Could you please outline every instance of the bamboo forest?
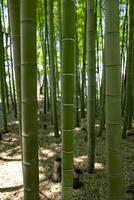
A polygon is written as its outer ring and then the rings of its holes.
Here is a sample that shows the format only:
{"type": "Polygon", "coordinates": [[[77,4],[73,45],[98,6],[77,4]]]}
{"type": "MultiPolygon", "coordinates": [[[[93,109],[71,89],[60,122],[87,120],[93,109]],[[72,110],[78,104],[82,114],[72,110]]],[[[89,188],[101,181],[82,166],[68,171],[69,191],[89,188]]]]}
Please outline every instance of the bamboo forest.
{"type": "Polygon", "coordinates": [[[134,0],[0,0],[0,200],[123,200],[134,200],[134,79],[134,0]]]}

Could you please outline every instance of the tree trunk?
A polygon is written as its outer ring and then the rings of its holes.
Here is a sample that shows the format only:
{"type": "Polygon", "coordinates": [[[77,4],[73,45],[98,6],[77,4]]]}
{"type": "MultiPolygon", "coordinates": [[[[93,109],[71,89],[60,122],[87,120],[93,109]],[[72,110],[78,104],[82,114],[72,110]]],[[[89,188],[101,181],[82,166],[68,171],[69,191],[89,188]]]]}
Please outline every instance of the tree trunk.
{"type": "Polygon", "coordinates": [[[62,165],[62,199],[65,200],[69,200],[73,199],[73,130],[74,126],[73,121],[74,117],[73,112],[74,114],[74,64],[75,66],[74,59],[74,51],[75,43],[74,45],[75,29],[75,2],[71,0],[63,0],[63,30],[62,38],[63,50],[63,61],[62,66],[63,64],[62,73],[62,160],[63,158],[62,165]]]}
{"type": "Polygon", "coordinates": [[[122,152],[121,145],[122,147],[121,126],[121,105],[120,82],[120,73],[121,69],[120,64],[120,57],[119,34],[119,1],[115,0],[106,0],[106,14],[105,29],[106,27],[105,34],[105,55],[106,77],[106,124],[107,146],[107,158],[108,192],[108,199],[111,200],[119,199],[122,200],[124,199],[123,192],[123,180],[122,167],[123,169],[122,162],[122,152]]]}
{"type": "Polygon", "coordinates": [[[0,90],[2,103],[3,117],[3,128],[4,132],[7,132],[7,116],[6,103],[5,99],[6,99],[5,91],[5,87],[4,74],[4,54],[3,39],[2,27],[1,16],[1,12],[0,15],[0,90]]]}
{"type": "Polygon", "coordinates": [[[50,69],[51,85],[51,93],[52,109],[52,114],[54,129],[55,137],[59,137],[58,124],[57,108],[56,99],[56,81],[55,70],[54,53],[54,31],[53,14],[53,0],[49,0],[48,4],[49,14],[49,27],[50,43],[50,69]]]}
{"type": "Polygon", "coordinates": [[[20,134],[21,132],[21,74],[20,57],[20,0],[17,1],[13,0],[8,0],[8,5],[10,20],[11,32],[11,36],[13,47],[13,60],[15,72],[15,79],[17,95],[17,110],[18,114],[19,124],[20,134]]]}
{"type": "Polygon", "coordinates": [[[87,44],[88,62],[88,124],[87,122],[88,126],[88,171],[89,173],[93,173],[94,169],[95,149],[95,115],[96,91],[96,75],[95,77],[96,72],[95,51],[95,5],[94,0],[89,0],[91,1],[87,1],[87,31],[88,35],[87,40],[87,44]]]}
{"type": "Polygon", "coordinates": [[[20,22],[21,20],[21,85],[22,97],[21,101],[22,111],[22,155],[23,171],[24,191],[24,200],[39,200],[39,181],[38,158],[38,148],[37,125],[37,81],[36,46],[36,1],[32,0],[23,0],[20,5],[21,11],[20,22]]]}

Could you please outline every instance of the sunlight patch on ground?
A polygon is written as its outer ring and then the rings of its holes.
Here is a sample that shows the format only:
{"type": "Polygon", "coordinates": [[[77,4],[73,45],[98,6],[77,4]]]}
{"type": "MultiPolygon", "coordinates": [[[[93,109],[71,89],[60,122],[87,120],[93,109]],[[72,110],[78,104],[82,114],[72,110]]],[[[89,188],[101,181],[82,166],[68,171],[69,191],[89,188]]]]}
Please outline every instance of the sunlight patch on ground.
{"type": "MultiPolygon", "coordinates": [[[[78,163],[82,163],[86,161],[87,161],[87,156],[83,156],[85,155],[74,158],[74,162],[78,163]]],[[[104,165],[101,163],[97,163],[96,161],[95,166],[96,171],[97,170],[101,170],[104,169],[104,165]]]]}
{"type": "Polygon", "coordinates": [[[12,160],[13,159],[16,158],[16,156],[19,158],[22,158],[20,157],[20,147],[19,146],[13,149],[7,149],[5,152],[3,152],[0,154],[3,157],[7,158],[8,160],[10,155],[12,160]],[[14,154],[16,153],[17,155],[14,154]],[[12,156],[14,156],[12,157],[12,156]],[[18,155],[18,156],[17,155],[18,155]]]}
{"type": "Polygon", "coordinates": [[[73,130],[78,131],[82,130],[80,129],[82,128],[77,127],[73,130]]]}
{"type": "Polygon", "coordinates": [[[42,154],[44,154],[48,157],[53,157],[55,154],[56,153],[49,149],[42,149],[42,154]]]}
{"type": "Polygon", "coordinates": [[[104,165],[101,163],[95,163],[95,168],[96,170],[100,170],[104,169],[104,165]]]}
{"type": "Polygon", "coordinates": [[[87,161],[87,156],[83,156],[85,155],[74,158],[74,162],[79,163],[81,163],[87,161]]]}
{"type": "Polygon", "coordinates": [[[22,185],[22,166],[21,162],[17,161],[6,162],[6,163],[1,161],[0,164],[0,188],[10,187],[14,187],[20,185],[22,185]],[[6,177],[5,175],[6,173],[6,177]]]}
{"type": "MultiPolygon", "coordinates": [[[[51,133],[47,134],[48,137],[55,137],[55,133],[53,132],[49,132],[51,133]]],[[[61,131],[59,131],[59,135],[61,135],[61,131]]]]}
{"type": "Polygon", "coordinates": [[[18,120],[15,120],[10,122],[9,121],[8,125],[19,124],[18,120]]]}
{"type": "Polygon", "coordinates": [[[54,132],[50,132],[47,136],[54,137],[54,132]]]}
{"type": "Polygon", "coordinates": [[[1,153],[0,156],[0,160],[7,162],[5,161],[9,162],[7,161],[20,161],[21,159],[21,155],[19,154],[17,154],[13,156],[9,156],[5,153],[1,153]]]}
{"type": "Polygon", "coordinates": [[[98,124],[94,124],[96,125],[94,126],[99,128],[101,126],[98,124]]]}
{"type": "Polygon", "coordinates": [[[56,184],[52,183],[50,184],[49,182],[49,187],[44,190],[43,192],[48,198],[53,199],[54,199],[54,196],[57,200],[60,199],[62,198],[58,198],[57,194],[58,196],[58,194],[61,190],[61,184],[59,183],[56,184]]]}
{"type": "Polygon", "coordinates": [[[59,192],[61,188],[60,185],[61,184],[53,184],[50,189],[49,193],[52,194],[50,193],[55,193],[59,192]]]}

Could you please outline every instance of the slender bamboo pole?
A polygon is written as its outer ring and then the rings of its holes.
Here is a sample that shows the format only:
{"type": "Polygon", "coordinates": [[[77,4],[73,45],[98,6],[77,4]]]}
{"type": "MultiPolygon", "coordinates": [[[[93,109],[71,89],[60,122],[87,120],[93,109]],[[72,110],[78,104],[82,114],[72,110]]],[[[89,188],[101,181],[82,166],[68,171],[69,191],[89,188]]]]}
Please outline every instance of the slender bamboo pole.
{"type": "Polygon", "coordinates": [[[3,39],[2,27],[1,16],[1,9],[0,11],[0,59],[1,57],[0,62],[0,84],[1,98],[2,102],[3,118],[3,128],[4,132],[7,132],[7,116],[6,103],[5,99],[6,95],[5,95],[4,78],[4,54],[3,39]]]}
{"type": "Polygon", "coordinates": [[[11,31],[11,39],[13,47],[13,60],[15,75],[16,90],[17,96],[17,111],[19,122],[19,129],[21,134],[21,74],[20,57],[20,0],[16,1],[17,0],[8,0],[9,17],[10,21],[11,31]]]}
{"type": "Polygon", "coordinates": [[[21,16],[20,14],[21,30],[21,88],[22,94],[21,98],[22,118],[22,157],[23,171],[24,191],[24,200],[39,200],[39,181],[38,158],[38,152],[37,117],[37,77],[36,44],[36,0],[22,0],[20,6],[21,16]]]}
{"type": "Polygon", "coordinates": [[[54,53],[54,30],[53,13],[53,0],[49,0],[48,3],[49,19],[49,27],[50,43],[50,69],[51,85],[51,94],[52,110],[52,114],[54,129],[55,137],[59,137],[58,122],[57,110],[56,97],[56,79],[55,70],[54,53]]]}
{"type": "Polygon", "coordinates": [[[88,64],[88,171],[89,173],[93,173],[94,169],[95,149],[95,111],[96,93],[96,73],[95,50],[95,31],[96,27],[95,18],[95,4],[94,0],[89,0],[91,1],[87,1],[87,35],[88,33],[87,42],[87,46],[88,64]]]}
{"type": "Polygon", "coordinates": [[[121,145],[122,147],[121,125],[121,103],[120,80],[120,74],[121,70],[120,61],[120,55],[119,32],[119,1],[115,0],[106,0],[106,14],[105,29],[106,27],[105,34],[105,55],[106,77],[106,124],[107,146],[107,165],[108,187],[108,199],[110,200],[119,199],[117,200],[122,200],[124,199],[123,188],[123,184],[122,161],[122,152],[121,145]]]}
{"type": "Polygon", "coordinates": [[[62,47],[63,51],[62,76],[62,199],[65,200],[69,200],[73,199],[73,189],[72,191],[73,185],[73,130],[74,126],[73,122],[74,116],[73,117],[74,109],[74,64],[75,66],[74,59],[74,55],[75,57],[74,51],[75,43],[74,45],[75,35],[75,1],[73,0],[63,0],[63,21],[62,28],[63,32],[62,37],[62,42],[63,46],[62,47]]]}

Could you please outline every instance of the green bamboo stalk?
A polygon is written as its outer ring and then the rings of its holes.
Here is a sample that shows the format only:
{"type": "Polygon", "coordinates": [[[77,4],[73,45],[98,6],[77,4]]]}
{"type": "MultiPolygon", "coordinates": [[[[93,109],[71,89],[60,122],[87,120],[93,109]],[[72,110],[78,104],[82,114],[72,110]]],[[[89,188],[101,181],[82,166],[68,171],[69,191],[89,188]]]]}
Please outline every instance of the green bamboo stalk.
{"type": "Polygon", "coordinates": [[[21,78],[20,55],[20,0],[16,1],[17,0],[8,0],[9,17],[10,21],[11,31],[11,39],[13,47],[13,60],[15,75],[16,90],[17,96],[17,113],[19,121],[19,130],[21,134],[21,78]]]}
{"type": "Polygon", "coordinates": [[[24,200],[39,200],[39,180],[38,157],[38,146],[37,123],[37,71],[36,48],[36,0],[22,0],[20,5],[20,9],[21,13],[20,17],[21,27],[20,26],[21,34],[21,90],[22,94],[21,97],[22,119],[22,157],[23,171],[24,193],[24,200]]]}
{"type": "Polygon", "coordinates": [[[99,18],[99,1],[96,1],[95,4],[95,25],[96,23],[95,28],[96,26],[95,31],[96,29],[95,35],[96,41],[95,41],[96,57],[96,97],[95,102],[96,100],[95,107],[95,112],[96,118],[98,118],[99,112],[99,97],[100,81],[100,75],[99,77],[100,73],[99,67],[100,63],[99,48],[100,39],[99,34],[99,22],[98,24],[99,18]]]}
{"type": "MultiPolygon", "coordinates": [[[[75,111],[74,114],[75,112],[74,117],[74,125],[75,127],[79,127],[80,123],[79,116],[79,93],[78,89],[79,79],[78,74],[79,58],[79,54],[78,39],[78,35],[77,24],[75,27],[75,90],[74,105],[75,103],[74,108],[75,111]]],[[[78,20],[77,19],[77,12],[76,15],[76,25],[78,20]]],[[[77,6],[76,9],[77,11],[77,6]]]]}
{"type": "Polygon", "coordinates": [[[47,100],[48,102],[47,95],[47,83],[48,85],[47,80],[47,44],[48,30],[47,14],[47,0],[44,1],[45,13],[45,40],[44,49],[45,53],[44,58],[44,66],[45,64],[44,68],[45,66],[44,71],[44,116],[45,116],[44,120],[46,120],[47,106],[47,100]]]}
{"type": "MultiPolygon", "coordinates": [[[[43,5],[45,6],[42,8],[42,3],[40,0],[40,6],[39,4],[40,9],[44,9],[45,20],[41,19],[42,15],[41,11],[38,8],[39,24],[39,29],[40,33],[41,45],[42,49],[43,61],[44,75],[43,80],[44,96],[44,118],[45,124],[46,122],[47,106],[48,101],[47,96],[47,83],[48,85],[47,80],[47,54],[48,56],[47,49],[47,44],[48,30],[47,13],[47,0],[45,0],[43,5]],[[44,31],[44,26],[45,24],[45,34],[44,31]],[[44,24],[43,23],[44,21],[44,24]]],[[[44,123],[44,127],[46,127],[46,124],[45,125],[44,123]]]]}
{"type": "Polygon", "coordinates": [[[133,42],[133,17],[134,13],[133,6],[133,0],[129,0],[129,23],[128,30],[129,28],[128,48],[128,56],[127,60],[126,83],[126,87],[125,110],[123,125],[123,138],[127,137],[126,136],[126,134],[127,130],[132,122],[132,116],[131,111],[132,111],[131,107],[132,101],[131,102],[132,98],[132,52],[133,48],[132,44],[133,46],[132,40],[133,42]]]}
{"type": "MultiPolygon", "coordinates": [[[[59,80],[60,76],[59,78],[59,72],[58,59],[58,55],[56,47],[57,43],[56,38],[56,34],[54,37],[54,53],[55,67],[56,73],[55,71],[56,81],[56,93],[57,99],[58,99],[60,95],[59,92],[59,80]]],[[[54,30],[54,32],[57,32],[57,30],[54,30]]]]}
{"type": "Polygon", "coordinates": [[[59,35],[60,49],[60,64],[62,67],[62,21],[61,8],[61,0],[58,0],[57,4],[58,2],[58,17],[59,31],[59,35]]]}
{"type": "Polygon", "coordinates": [[[123,188],[122,157],[122,150],[121,145],[122,147],[121,125],[121,109],[120,74],[121,69],[120,64],[120,54],[119,31],[119,1],[115,0],[106,0],[105,4],[106,8],[105,35],[105,55],[106,77],[106,124],[107,146],[107,165],[108,187],[108,199],[110,200],[119,199],[117,200],[122,200],[124,199],[123,188]]]}
{"type": "MultiPolygon", "coordinates": [[[[7,112],[9,113],[10,112],[9,99],[9,94],[7,81],[6,66],[5,67],[6,59],[6,54],[5,47],[4,49],[4,69],[3,67],[4,75],[3,77],[4,79],[5,95],[6,101],[7,112]]],[[[3,36],[4,40],[2,41],[6,41],[6,28],[5,17],[5,13],[4,4],[3,0],[1,0],[1,7],[2,15],[3,29],[3,36]]],[[[4,47],[4,45],[2,46],[4,47]]]]}
{"type": "Polygon", "coordinates": [[[4,53],[4,69],[3,67],[4,77],[3,75],[4,80],[5,94],[6,100],[5,98],[6,101],[6,105],[8,115],[10,111],[9,100],[9,93],[8,89],[7,78],[6,80],[7,76],[6,72],[5,59],[5,50],[4,53]]]}
{"type": "Polygon", "coordinates": [[[49,1],[48,0],[49,20],[49,28],[50,44],[50,68],[51,84],[51,92],[52,108],[52,113],[54,129],[55,137],[59,137],[58,124],[57,108],[56,101],[56,79],[55,70],[54,53],[54,30],[53,13],[53,0],[49,1]]]}
{"type": "Polygon", "coordinates": [[[14,111],[15,117],[16,119],[17,117],[17,104],[16,100],[15,87],[14,73],[13,62],[12,57],[12,53],[11,40],[11,36],[9,36],[10,38],[10,58],[11,72],[12,83],[13,91],[13,95],[14,103],[14,107],[15,113],[14,111]]]}
{"type": "Polygon", "coordinates": [[[122,71],[121,78],[121,101],[122,115],[124,111],[124,100],[125,90],[124,85],[125,77],[124,79],[125,75],[124,77],[125,60],[125,52],[128,44],[127,40],[128,30],[127,26],[128,22],[127,17],[128,19],[128,0],[126,3],[126,10],[123,23],[122,37],[121,46],[121,73],[122,71]]]}
{"type": "Polygon", "coordinates": [[[62,199],[65,200],[69,200],[73,199],[73,147],[73,130],[74,126],[73,122],[74,116],[73,117],[74,107],[74,64],[75,66],[74,59],[74,51],[75,43],[74,45],[75,33],[75,1],[71,0],[64,0],[62,1],[63,5],[63,18],[62,31],[63,29],[62,38],[62,42],[63,46],[62,47],[63,51],[62,74],[62,199]]]}
{"type": "Polygon", "coordinates": [[[95,111],[96,93],[96,75],[95,77],[96,72],[95,53],[95,28],[96,30],[95,24],[96,26],[95,19],[95,4],[94,0],[89,0],[91,1],[87,1],[87,33],[88,35],[87,40],[87,44],[88,62],[88,171],[89,173],[93,173],[94,169],[95,150],[95,111]]]}
{"type": "MultiPolygon", "coordinates": [[[[40,2],[42,1],[40,0],[39,5],[38,11],[39,25],[39,29],[41,44],[43,59],[44,76],[43,79],[44,96],[44,121],[46,121],[47,107],[48,100],[47,97],[47,83],[48,85],[47,80],[47,57],[48,53],[47,52],[47,44],[48,30],[47,13],[47,0],[44,1],[44,3],[40,2]],[[43,12],[45,17],[43,21],[43,12]],[[44,31],[44,25],[45,27],[45,34],[44,31]]],[[[46,125],[43,126],[46,127],[46,125]]]]}
{"type": "Polygon", "coordinates": [[[99,132],[98,136],[102,136],[103,131],[105,127],[105,66],[104,51],[105,53],[104,46],[104,40],[103,31],[103,27],[102,23],[103,25],[102,10],[102,0],[100,0],[99,6],[100,20],[99,22],[100,24],[101,41],[101,49],[102,65],[103,69],[102,70],[102,77],[100,91],[100,123],[99,132]]]}
{"type": "Polygon", "coordinates": [[[6,37],[6,41],[5,52],[5,58],[7,65],[8,76],[9,88],[9,92],[10,98],[12,105],[13,109],[14,108],[14,104],[12,91],[11,80],[11,73],[9,60],[8,49],[8,33],[5,33],[6,37]]]}
{"type": "MultiPolygon", "coordinates": [[[[99,48],[99,42],[100,38],[98,33],[96,33],[96,112],[95,110],[96,114],[96,118],[98,118],[99,114],[99,106],[100,100],[99,98],[100,94],[99,96],[100,82],[100,68],[99,70],[100,63],[99,48]]],[[[99,31],[97,30],[96,30],[97,32],[99,31]]]]}
{"type": "Polygon", "coordinates": [[[3,39],[2,27],[1,16],[1,9],[0,12],[0,59],[1,57],[0,62],[0,84],[1,98],[2,102],[3,118],[3,128],[4,132],[7,132],[7,115],[6,104],[5,97],[6,97],[5,93],[5,89],[4,84],[5,84],[4,79],[4,54],[3,39]]]}
{"type": "Polygon", "coordinates": [[[86,6],[84,10],[85,12],[84,20],[84,24],[83,39],[83,55],[82,70],[82,79],[81,94],[81,119],[84,119],[85,117],[85,81],[86,65],[86,45],[87,29],[87,3],[86,6]]]}
{"type": "MultiPolygon", "coordinates": [[[[133,32],[132,45],[132,66],[134,66],[134,30],[133,28],[133,32]]],[[[134,81],[132,78],[132,96],[133,106],[132,110],[133,108],[133,119],[134,117],[134,81]]],[[[132,75],[134,78],[134,68],[132,68],[132,75]]],[[[133,13],[134,11],[134,2],[133,4],[133,13]]],[[[133,21],[134,19],[134,14],[133,16],[133,21]]]]}
{"type": "Polygon", "coordinates": [[[61,0],[58,0],[57,4],[58,12],[58,18],[59,32],[59,36],[60,50],[60,65],[59,80],[59,93],[61,93],[61,75],[62,61],[62,15],[61,10],[62,12],[61,5],[61,0]]]}
{"type": "Polygon", "coordinates": [[[105,63],[104,54],[105,50],[102,49],[103,53],[103,65],[102,78],[101,85],[100,94],[101,92],[100,96],[101,94],[100,99],[100,124],[98,136],[102,136],[103,132],[105,128],[105,78],[106,80],[105,75],[106,77],[105,68],[105,63]]]}

